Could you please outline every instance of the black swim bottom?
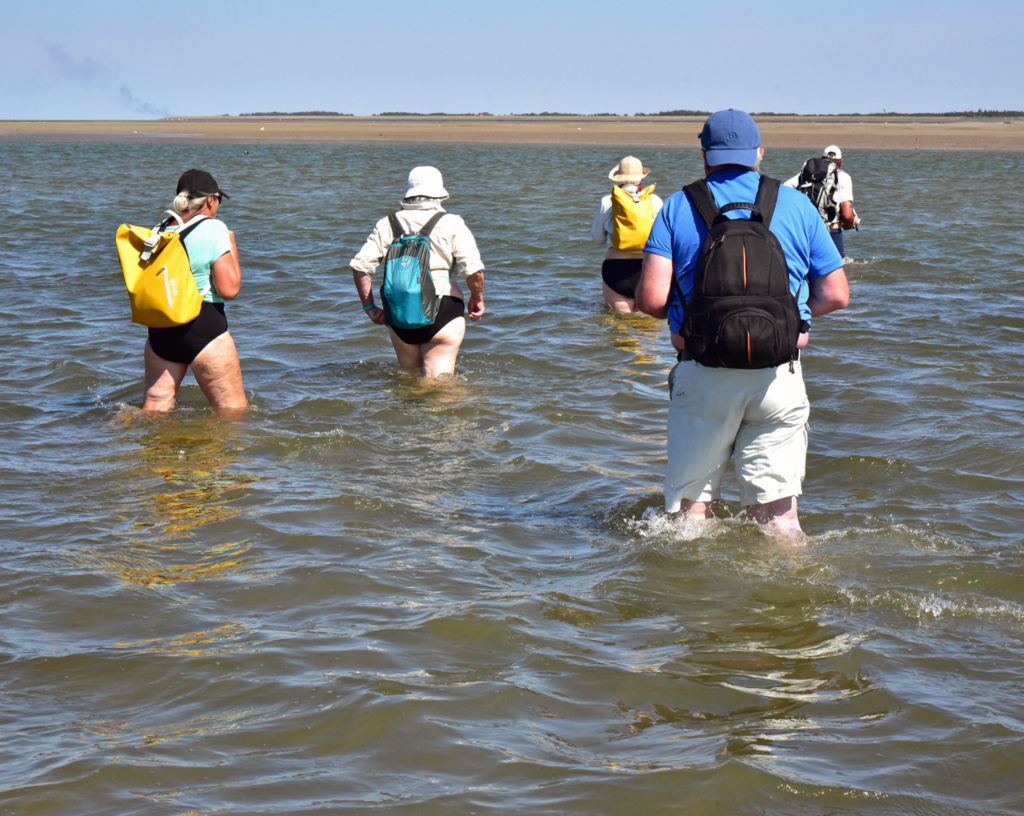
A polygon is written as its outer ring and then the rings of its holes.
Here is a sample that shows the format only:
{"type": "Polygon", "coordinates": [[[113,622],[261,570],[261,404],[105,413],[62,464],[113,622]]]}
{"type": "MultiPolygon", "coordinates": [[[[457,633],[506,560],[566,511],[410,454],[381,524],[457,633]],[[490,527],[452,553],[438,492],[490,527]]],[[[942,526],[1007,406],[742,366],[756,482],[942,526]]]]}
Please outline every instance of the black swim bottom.
{"type": "Polygon", "coordinates": [[[602,266],[602,278],[605,284],[616,293],[633,300],[639,281],[643,262],[641,258],[633,259],[623,259],[606,259],[602,266]]]}
{"type": "Polygon", "coordinates": [[[390,327],[400,340],[408,344],[415,345],[429,343],[433,338],[443,327],[456,318],[463,317],[465,313],[464,300],[448,296],[442,296],[438,312],[434,322],[430,325],[414,329],[390,327]]]}
{"type": "Polygon", "coordinates": [[[199,314],[194,320],[184,325],[167,328],[149,328],[149,343],[155,354],[164,360],[190,365],[202,350],[214,339],[227,331],[228,327],[223,303],[211,303],[204,301],[199,314]]]}

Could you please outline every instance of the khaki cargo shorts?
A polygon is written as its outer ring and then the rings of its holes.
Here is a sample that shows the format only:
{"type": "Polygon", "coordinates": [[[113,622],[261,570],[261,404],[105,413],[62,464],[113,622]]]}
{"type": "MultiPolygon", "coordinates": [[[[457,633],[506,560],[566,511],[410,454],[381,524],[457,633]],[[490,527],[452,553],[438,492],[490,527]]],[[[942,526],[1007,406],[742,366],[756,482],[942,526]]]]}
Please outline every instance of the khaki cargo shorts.
{"type": "Polygon", "coordinates": [[[678,512],[682,500],[706,502],[719,498],[720,483],[731,458],[740,486],[740,499],[745,506],[801,495],[806,462],[809,404],[799,362],[771,368],[747,370],[705,367],[693,361],[679,361],[670,378],[671,396],[668,425],[668,464],[665,483],[665,503],[667,512],[678,512]]]}

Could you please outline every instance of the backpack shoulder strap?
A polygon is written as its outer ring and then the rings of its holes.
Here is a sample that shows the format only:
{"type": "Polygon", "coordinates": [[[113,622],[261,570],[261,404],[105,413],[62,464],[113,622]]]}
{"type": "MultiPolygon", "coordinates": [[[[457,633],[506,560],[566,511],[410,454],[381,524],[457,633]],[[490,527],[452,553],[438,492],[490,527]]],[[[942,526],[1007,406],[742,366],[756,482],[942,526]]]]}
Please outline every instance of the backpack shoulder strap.
{"type": "Polygon", "coordinates": [[[419,231],[418,234],[425,237],[429,236],[436,225],[447,212],[443,211],[440,211],[430,218],[419,231]]]}
{"type": "Polygon", "coordinates": [[[207,220],[208,216],[201,216],[195,220],[194,223],[189,224],[183,228],[178,228],[177,233],[180,240],[184,242],[184,238],[198,227],[202,223],[207,220]]]}
{"type": "Polygon", "coordinates": [[[761,215],[765,228],[769,227],[775,210],[780,187],[780,182],[776,179],[761,174],[757,195],[755,201],[755,207],[761,215]]]}
{"type": "Polygon", "coordinates": [[[176,221],[179,228],[185,223],[178,213],[172,210],[165,210],[160,221],[158,223],[153,229],[154,231],[162,231],[176,221]]]}
{"type": "Polygon", "coordinates": [[[389,222],[392,232],[392,241],[396,240],[405,233],[405,231],[397,217],[397,213],[390,213],[388,217],[389,222]]]}
{"type": "Polygon", "coordinates": [[[709,230],[719,213],[719,209],[705,180],[699,179],[684,187],[683,190],[702,219],[709,230]]]}

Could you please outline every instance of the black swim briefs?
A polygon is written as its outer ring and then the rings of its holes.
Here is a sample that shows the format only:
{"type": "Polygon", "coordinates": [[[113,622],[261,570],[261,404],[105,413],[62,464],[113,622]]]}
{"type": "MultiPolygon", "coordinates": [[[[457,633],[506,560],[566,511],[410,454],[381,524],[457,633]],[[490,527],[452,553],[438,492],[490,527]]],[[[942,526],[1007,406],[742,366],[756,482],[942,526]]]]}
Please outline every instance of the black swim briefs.
{"type": "Polygon", "coordinates": [[[449,296],[442,296],[438,312],[434,322],[430,325],[414,329],[407,329],[390,327],[400,340],[408,344],[417,345],[429,342],[443,327],[456,318],[463,317],[465,313],[464,300],[449,296]]]}
{"type": "Polygon", "coordinates": [[[614,259],[606,259],[602,265],[602,279],[607,286],[618,294],[631,299],[635,298],[635,292],[639,282],[643,262],[641,258],[618,258],[614,259]]]}
{"type": "Polygon", "coordinates": [[[228,327],[223,303],[211,303],[204,301],[198,316],[189,323],[169,328],[149,328],[149,343],[155,354],[164,360],[189,365],[211,341],[227,331],[228,327]]]}

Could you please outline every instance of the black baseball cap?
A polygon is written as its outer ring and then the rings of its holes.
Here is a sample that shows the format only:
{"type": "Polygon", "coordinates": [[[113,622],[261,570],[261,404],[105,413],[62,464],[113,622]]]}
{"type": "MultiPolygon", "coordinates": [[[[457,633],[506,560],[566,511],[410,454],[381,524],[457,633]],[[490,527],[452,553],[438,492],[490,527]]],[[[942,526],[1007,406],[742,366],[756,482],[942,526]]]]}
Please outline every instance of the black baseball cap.
{"type": "Polygon", "coordinates": [[[176,193],[187,192],[194,198],[219,194],[224,198],[231,198],[228,194],[219,188],[218,184],[211,174],[203,170],[193,168],[186,171],[179,178],[177,185],[176,193]]]}

